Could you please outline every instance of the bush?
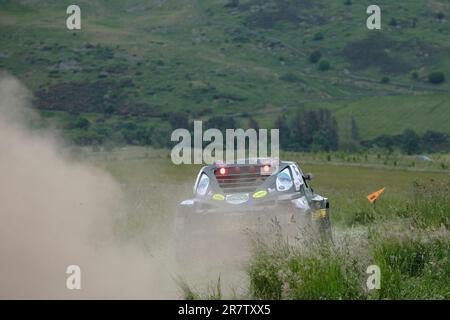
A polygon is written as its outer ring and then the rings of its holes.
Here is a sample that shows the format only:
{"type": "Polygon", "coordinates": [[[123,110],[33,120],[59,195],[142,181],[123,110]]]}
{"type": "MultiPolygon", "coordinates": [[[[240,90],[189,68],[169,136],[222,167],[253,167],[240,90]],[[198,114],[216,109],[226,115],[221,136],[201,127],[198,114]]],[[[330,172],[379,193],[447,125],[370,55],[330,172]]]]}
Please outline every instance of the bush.
{"type": "Polygon", "coordinates": [[[241,1],[237,0],[231,0],[223,7],[228,8],[235,8],[239,7],[239,2],[241,1]]]}
{"type": "Polygon", "coordinates": [[[185,112],[170,112],[168,118],[168,122],[169,122],[173,129],[184,128],[188,128],[189,124],[189,117],[187,113],[185,112]]]}
{"type": "Polygon", "coordinates": [[[390,78],[388,77],[384,77],[381,79],[381,83],[383,84],[387,84],[390,83],[390,78]]]}
{"type": "Polygon", "coordinates": [[[80,117],[76,119],[73,124],[72,124],[68,127],[75,129],[87,129],[89,128],[91,124],[89,120],[88,119],[83,117],[80,117]]]}
{"type": "Polygon", "coordinates": [[[311,53],[309,57],[309,61],[314,64],[316,64],[321,59],[322,55],[322,53],[320,51],[316,50],[315,51],[311,53]]]}
{"type": "Polygon", "coordinates": [[[316,33],[313,37],[314,42],[315,41],[319,41],[324,39],[324,36],[322,32],[320,32],[316,33]]]}
{"type": "Polygon", "coordinates": [[[430,83],[435,84],[440,84],[444,82],[445,82],[445,76],[443,72],[434,72],[430,73],[428,78],[430,83]]]}
{"type": "Polygon", "coordinates": [[[396,19],[397,18],[391,18],[389,22],[389,25],[395,27],[399,24],[398,23],[396,19]]]}
{"type": "Polygon", "coordinates": [[[296,82],[300,79],[294,74],[292,73],[289,73],[281,75],[279,79],[287,82],[296,82]]]}
{"type": "Polygon", "coordinates": [[[321,71],[326,71],[330,69],[331,67],[330,62],[326,60],[321,60],[319,64],[318,69],[321,71]]]}

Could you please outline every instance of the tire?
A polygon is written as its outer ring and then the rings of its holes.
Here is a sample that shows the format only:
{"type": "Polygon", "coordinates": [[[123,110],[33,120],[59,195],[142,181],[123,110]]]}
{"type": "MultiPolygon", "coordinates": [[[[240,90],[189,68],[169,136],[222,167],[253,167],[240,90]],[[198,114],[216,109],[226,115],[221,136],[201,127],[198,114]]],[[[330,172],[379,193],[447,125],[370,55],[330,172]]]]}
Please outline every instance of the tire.
{"type": "Polygon", "coordinates": [[[329,203],[328,205],[327,203],[326,213],[327,211],[326,217],[318,221],[318,226],[320,237],[321,240],[325,242],[331,242],[333,241],[331,224],[329,203]]]}

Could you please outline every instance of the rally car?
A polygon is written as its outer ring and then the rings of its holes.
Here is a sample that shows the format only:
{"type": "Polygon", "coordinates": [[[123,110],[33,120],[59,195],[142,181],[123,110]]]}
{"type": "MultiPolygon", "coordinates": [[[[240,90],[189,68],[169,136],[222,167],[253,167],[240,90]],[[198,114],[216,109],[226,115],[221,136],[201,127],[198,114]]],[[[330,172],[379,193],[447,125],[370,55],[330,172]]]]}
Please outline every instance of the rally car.
{"type": "Polygon", "coordinates": [[[259,158],[228,162],[219,162],[203,167],[198,174],[193,189],[193,198],[181,202],[178,207],[175,224],[177,255],[185,255],[194,252],[203,252],[207,249],[217,251],[222,245],[237,246],[235,242],[240,231],[249,230],[256,230],[266,232],[273,229],[267,227],[275,223],[284,228],[289,228],[299,233],[311,230],[322,239],[331,239],[330,208],[328,199],[315,193],[310,184],[313,174],[304,174],[298,165],[293,162],[259,158]]]}

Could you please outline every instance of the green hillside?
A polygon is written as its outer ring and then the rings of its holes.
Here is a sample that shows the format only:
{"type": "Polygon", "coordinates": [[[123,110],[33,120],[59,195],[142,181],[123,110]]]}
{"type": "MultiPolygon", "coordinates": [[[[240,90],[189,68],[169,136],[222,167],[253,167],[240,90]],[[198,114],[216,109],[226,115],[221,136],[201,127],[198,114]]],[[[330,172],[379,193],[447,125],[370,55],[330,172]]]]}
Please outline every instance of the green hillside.
{"type": "Polygon", "coordinates": [[[102,128],[112,128],[119,123],[131,121],[141,126],[163,126],[171,112],[186,111],[193,118],[206,119],[213,115],[229,115],[241,120],[252,114],[263,126],[272,126],[278,113],[311,108],[330,108],[337,118],[342,141],[348,139],[350,115],[354,116],[360,128],[361,138],[370,139],[382,133],[397,134],[409,127],[421,133],[428,129],[450,133],[450,85],[448,80],[438,85],[429,83],[429,73],[439,71],[450,79],[450,2],[442,0],[377,1],[382,10],[382,31],[369,31],[366,27],[366,8],[372,1],[282,0],[201,1],[179,0],[120,0],[77,1],[82,13],[82,29],[77,31],[66,30],[66,7],[73,3],[64,1],[0,0],[0,69],[5,69],[23,81],[35,94],[35,107],[45,111],[44,116],[68,123],[73,116],[83,116],[95,122],[100,118],[102,128]],[[329,61],[330,70],[319,70],[320,60],[329,61]],[[310,56],[315,51],[320,52],[318,61],[312,64],[310,56]]]}

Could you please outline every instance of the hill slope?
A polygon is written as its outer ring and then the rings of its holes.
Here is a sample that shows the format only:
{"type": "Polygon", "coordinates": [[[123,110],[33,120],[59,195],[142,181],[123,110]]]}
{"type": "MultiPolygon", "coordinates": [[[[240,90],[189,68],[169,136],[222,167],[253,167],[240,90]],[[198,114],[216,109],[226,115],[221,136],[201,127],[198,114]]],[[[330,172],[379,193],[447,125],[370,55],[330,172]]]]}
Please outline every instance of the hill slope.
{"type": "Polygon", "coordinates": [[[305,0],[190,1],[160,0],[148,1],[120,0],[76,1],[82,10],[82,31],[70,31],[65,28],[66,4],[59,1],[0,0],[0,66],[20,78],[36,93],[35,107],[61,115],[60,111],[78,114],[104,114],[116,117],[133,116],[145,121],[161,117],[168,112],[188,110],[193,118],[224,114],[242,117],[255,112],[259,121],[270,126],[277,112],[306,107],[328,107],[336,113],[344,140],[347,131],[349,114],[353,114],[359,124],[362,138],[371,138],[380,133],[395,134],[408,127],[421,131],[431,129],[449,132],[450,102],[450,86],[448,82],[438,86],[428,83],[428,73],[440,70],[450,77],[450,19],[447,15],[450,5],[447,1],[377,1],[382,10],[382,31],[369,31],[365,26],[369,1],[359,1],[349,5],[347,1],[305,0]],[[320,51],[322,60],[330,61],[331,70],[322,71],[308,59],[313,51],[320,51]],[[383,77],[389,77],[389,83],[379,83],[383,77]]]}

